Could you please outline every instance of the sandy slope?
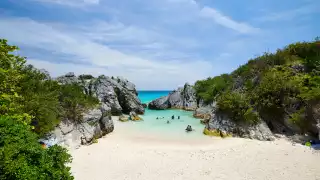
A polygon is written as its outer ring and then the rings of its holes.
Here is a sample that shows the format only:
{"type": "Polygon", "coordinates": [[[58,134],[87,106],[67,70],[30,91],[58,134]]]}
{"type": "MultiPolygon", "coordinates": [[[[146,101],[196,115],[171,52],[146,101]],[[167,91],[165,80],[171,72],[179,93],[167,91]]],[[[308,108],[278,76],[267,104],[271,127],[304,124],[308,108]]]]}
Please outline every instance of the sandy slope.
{"type": "Polygon", "coordinates": [[[73,151],[72,154],[74,159],[71,167],[76,180],[166,180],[211,180],[215,179],[224,180],[298,180],[320,180],[320,152],[315,152],[301,145],[294,145],[284,140],[278,140],[274,142],[263,142],[244,139],[234,138],[225,139],[209,138],[198,141],[180,141],[169,140],[151,137],[141,134],[128,133],[125,126],[116,121],[116,127],[115,132],[99,140],[99,143],[84,147],[73,151]]]}

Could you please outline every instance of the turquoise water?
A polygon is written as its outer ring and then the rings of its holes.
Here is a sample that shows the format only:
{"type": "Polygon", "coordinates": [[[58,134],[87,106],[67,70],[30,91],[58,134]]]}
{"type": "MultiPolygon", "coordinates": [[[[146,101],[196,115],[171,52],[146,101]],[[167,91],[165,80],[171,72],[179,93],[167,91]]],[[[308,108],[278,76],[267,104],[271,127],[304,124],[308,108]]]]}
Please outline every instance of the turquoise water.
{"type": "MultiPolygon", "coordinates": [[[[203,132],[204,125],[200,124],[200,119],[193,118],[193,112],[189,111],[177,110],[169,109],[171,110],[155,110],[145,109],[145,114],[141,116],[143,119],[143,121],[137,122],[132,122],[135,124],[134,126],[137,130],[150,133],[156,135],[161,135],[174,138],[173,139],[186,137],[191,138],[195,138],[204,137],[203,132]],[[188,125],[191,125],[194,131],[187,133],[185,130],[188,125]],[[171,120],[171,116],[174,115],[175,119],[171,120]],[[177,117],[180,116],[180,119],[177,117]],[[166,122],[169,121],[169,124],[166,122]]],[[[168,95],[169,91],[139,91],[138,96],[143,103],[147,103],[159,97],[168,95]]]]}
{"type": "Polygon", "coordinates": [[[168,95],[170,91],[138,91],[138,96],[142,103],[147,103],[151,102],[151,101],[163,96],[167,96],[168,95]]]}

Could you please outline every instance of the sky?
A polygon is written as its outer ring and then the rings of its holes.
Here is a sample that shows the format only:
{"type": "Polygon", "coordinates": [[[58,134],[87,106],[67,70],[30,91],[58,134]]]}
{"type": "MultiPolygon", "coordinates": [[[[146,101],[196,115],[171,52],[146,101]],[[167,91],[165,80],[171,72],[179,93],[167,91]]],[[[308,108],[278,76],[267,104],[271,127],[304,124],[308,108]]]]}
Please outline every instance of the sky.
{"type": "Polygon", "coordinates": [[[249,60],[265,52],[272,52],[291,43],[299,41],[309,41],[320,35],[319,30],[320,4],[319,0],[213,0],[0,0],[0,38],[5,38],[10,43],[20,47],[18,54],[27,57],[27,62],[38,68],[45,69],[54,77],[62,75],[68,72],[73,72],[78,75],[85,74],[115,76],[121,76],[133,82],[139,90],[170,90],[183,85],[187,82],[192,84],[197,80],[231,72],[249,60]]]}

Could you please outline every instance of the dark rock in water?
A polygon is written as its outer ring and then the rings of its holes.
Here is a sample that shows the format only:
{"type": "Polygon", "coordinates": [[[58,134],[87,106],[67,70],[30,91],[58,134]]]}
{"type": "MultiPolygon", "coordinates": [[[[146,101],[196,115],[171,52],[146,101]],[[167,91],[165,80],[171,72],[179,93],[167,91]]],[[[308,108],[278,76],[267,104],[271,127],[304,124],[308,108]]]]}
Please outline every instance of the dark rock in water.
{"type": "Polygon", "coordinates": [[[195,110],[197,107],[197,103],[194,89],[191,85],[187,84],[185,84],[183,88],[179,88],[169,93],[169,95],[156,99],[149,103],[149,109],[155,109],[160,110],[164,109],[173,108],[189,110],[195,110]]]}
{"type": "Polygon", "coordinates": [[[224,135],[222,136],[229,135],[236,136],[246,138],[261,140],[266,141],[271,141],[275,139],[272,133],[269,128],[265,122],[261,120],[260,123],[254,125],[234,123],[231,119],[227,116],[221,113],[217,113],[213,114],[209,122],[206,126],[206,131],[216,131],[220,132],[224,135]]]}
{"type": "Polygon", "coordinates": [[[193,131],[193,130],[191,126],[192,125],[188,125],[186,129],[184,129],[188,132],[193,131]]]}
{"type": "Polygon", "coordinates": [[[155,100],[154,100],[148,104],[149,109],[153,109],[160,110],[168,109],[169,108],[168,97],[166,96],[162,96],[164,97],[159,98],[155,100]]]}
{"type": "Polygon", "coordinates": [[[145,108],[149,107],[148,106],[148,105],[144,103],[141,105],[145,108]]]}

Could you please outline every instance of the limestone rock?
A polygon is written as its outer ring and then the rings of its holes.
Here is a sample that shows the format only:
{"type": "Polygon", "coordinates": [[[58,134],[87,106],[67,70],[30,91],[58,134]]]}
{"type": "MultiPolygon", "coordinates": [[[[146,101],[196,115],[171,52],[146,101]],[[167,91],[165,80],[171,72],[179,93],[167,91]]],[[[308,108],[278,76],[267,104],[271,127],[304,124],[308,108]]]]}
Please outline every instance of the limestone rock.
{"type": "Polygon", "coordinates": [[[129,117],[125,115],[121,115],[120,117],[119,115],[119,121],[126,122],[129,120],[129,117]]]}
{"type": "Polygon", "coordinates": [[[77,148],[81,145],[88,144],[92,143],[93,140],[101,137],[107,134],[112,132],[114,129],[114,125],[110,115],[102,113],[101,108],[96,108],[89,111],[83,115],[83,122],[77,123],[67,119],[61,122],[55,130],[51,132],[51,134],[47,137],[50,139],[54,139],[58,144],[72,149],[77,148]]]}
{"type": "Polygon", "coordinates": [[[65,75],[58,77],[57,81],[63,84],[67,84],[76,83],[83,87],[85,93],[97,97],[101,103],[103,108],[105,112],[110,111],[114,115],[120,115],[123,113],[128,114],[133,111],[139,114],[144,114],[144,108],[142,104],[137,95],[138,95],[134,84],[123,78],[122,77],[112,78],[102,75],[97,78],[95,78],[90,75],[82,75],[78,77],[75,76],[74,73],[69,73],[65,75]]]}
{"type": "Polygon", "coordinates": [[[266,141],[271,141],[275,139],[272,133],[269,128],[265,122],[261,120],[258,124],[254,125],[249,125],[244,123],[240,124],[241,123],[235,123],[227,116],[223,114],[215,112],[212,116],[209,122],[206,126],[206,130],[211,131],[215,130],[224,134],[232,134],[232,136],[238,136],[240,137],[254,139],[266,141]]]}
{"type": "Polygon", "coordinates": [[[129,116],[131,120],[136,121],[142,120],[142,118],[137,115],[133,110],[132,112],[130,112],[129,116]]]}
{"type": "Polygon", "coordinates": [[[206,105],[208,106],[203,106],[196,109],[193,113],[193,115],[195,118],[208,119],[211,117],[211,114],[213,110],[213,106],[211,105],[206,105]]]}
{"type": "Polygon", "coordinates": [[[175,108],[189,110],[195,110],[197,107],[197,103],[194,88],[190,85],[186,83],[183,88],[178,88],[178,89],[171,92],[170,92],[168,96],[165,96],[152,101],[148,104],[149,109],[154,109],[161,110],[171,108],[175,108]]]}
{"type": "Polygon", "coordinates": [[[154,100],[151,102],[150,102],[148,106],[150,110],[151,109],[162,110],[167,109],[169,108],[168,97],[169,96],[164,96],[159,98],[155,100],[154,100]]]}

